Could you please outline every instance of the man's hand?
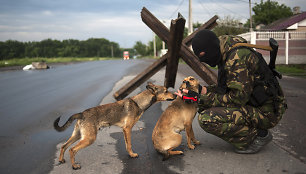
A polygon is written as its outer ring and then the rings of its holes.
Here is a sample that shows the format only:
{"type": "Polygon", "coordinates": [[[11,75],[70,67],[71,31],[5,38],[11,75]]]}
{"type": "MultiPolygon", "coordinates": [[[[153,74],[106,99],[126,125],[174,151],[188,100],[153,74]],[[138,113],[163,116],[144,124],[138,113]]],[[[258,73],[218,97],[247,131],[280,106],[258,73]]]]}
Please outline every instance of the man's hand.
{"type": "Polygon", "coordinates": [[[199,99],[199,94],[196,92],[190,90],[184,89],[181,91],[182,90],[178,90],[178,92],[173,93],[182,98],[185,103],[198,103],[199,99]]]}
{"type": "MultiPolygon", "coordinates": [[[[198,103],[200,95],[197,93],[193,91],[190,91],[186,89],[181,89],[183,90],[176,90],[178,91],[174,93],[174,94],[182,98],[184,102],[189,103],[198,103]]],[[[201,93],[202,95],[207,93],[207,88],[204,86],[203,85],[201,93]]]]}
{"type": "MultiPolygon", "coordinates": [[[[182,98],[183,94],[183,93],[188,94],[189,90],[185,89],[184,88],[181,92],[181,90],[177,90],[177,92],[174,92],[174,94],[182,98]]],[[[204,86],[202,86],[201,96],[202,95],[203,95],[207,93],[207,88],[204,86]]]]}
{"type": "Polygon", "coordinates": [[[178,88],[177,92],[174,92],[174,94],[180,97],[181,99],[183,95],[183,94],[184,93],[188,93],[188,90],[187,89],[179,90],[178,88]],[[183,92],[183,93],[182,93],[182,92],[183,92]]]}
{"type": "Polygon", "coordinates": [[[204,86],[202,86],[202,88],[201,95],[205,95],[207,92],[207,88],[204,86]]]}

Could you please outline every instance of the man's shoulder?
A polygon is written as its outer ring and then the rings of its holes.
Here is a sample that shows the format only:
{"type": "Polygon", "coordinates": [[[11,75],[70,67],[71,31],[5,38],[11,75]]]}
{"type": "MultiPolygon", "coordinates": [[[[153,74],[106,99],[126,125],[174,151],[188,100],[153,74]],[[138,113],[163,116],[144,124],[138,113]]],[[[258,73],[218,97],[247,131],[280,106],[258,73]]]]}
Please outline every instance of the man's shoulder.
{"type": "Polygon", "coordinates": [[[254,52],[249,49],[245,47],[240,47],[242,48],[236,48],[229,53],[227,57],[226,64],[226,66],[229,66],[245,64],[249,66],[251,65],[254,66],[257,64],[258,60],[255,55],[254,52]]]}
{"type": "Polygon", "coordinates": [[[225,43],[223,44],[233,45],[237,43],[245,43],[247,42],[244,38],[240,36],[228,35],[221,35],[223,36],[219,36],[220,43],[221,42],[225,43]]]}
{"type": "Polygon", "coordinates": [[[227,35],[221,35],[223,36],[219,36],[220,44],[221,53],[225,53],[232,49],[233,46],[237,43],[246,43],[247,41],[243,38],[239,36],[227,35]]]}

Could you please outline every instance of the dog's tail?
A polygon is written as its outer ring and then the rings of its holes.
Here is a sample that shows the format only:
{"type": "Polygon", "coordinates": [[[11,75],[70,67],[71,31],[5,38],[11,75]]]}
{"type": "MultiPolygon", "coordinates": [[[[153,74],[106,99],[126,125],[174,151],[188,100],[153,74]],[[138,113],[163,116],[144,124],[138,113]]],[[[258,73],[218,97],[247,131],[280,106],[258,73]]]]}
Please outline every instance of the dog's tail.
{"type": "Polygon", "coordinates": [[[58,124],[60,119],[60,117],[59,117],[55,120],[53,125],[55,129],[59,132],[61,132],[65,130],[71,125],[73,121],[77,119],[81,119],[83,116],[83,114],[82,113],[79,113],[72,115],[68,120],[63,126],[59,126],[58,124]]]}

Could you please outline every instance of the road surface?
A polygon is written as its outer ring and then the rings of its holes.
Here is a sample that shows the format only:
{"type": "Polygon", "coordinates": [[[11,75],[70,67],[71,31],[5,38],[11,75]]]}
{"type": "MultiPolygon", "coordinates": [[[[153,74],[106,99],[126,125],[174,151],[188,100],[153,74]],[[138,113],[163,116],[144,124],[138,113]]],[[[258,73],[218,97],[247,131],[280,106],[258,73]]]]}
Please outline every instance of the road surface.
{"type": "Polygon", "coordinates": [[[76,113],[91,107],[98,105],[102,98],[108,94],[112,89],[115,83],[128,73],[133,72],[136,66],[141,66],[142,62],[114,60],[106,61],[80,63],[63,66],[57,66],[47,70],[21,71],[10,71],[0,72],[0,125],[0,173],[30,173],[45,173],[49,171],[53,168],[53,158],[55,154],[56,146],[59,142],[64,141],[70,134],[68,130],[62,134],[54,131],[52,123],[56,117],[61,116],[65,119],[72,114],[76,113]]]}
{"type": "MultiPolygon", "coordinates": [[[[185,155],[172,157],[166,161],[161,161],[162,157],[153,149],[151,138],[152,131],[158,118],[170,102],[164,102],[156,104],[149,108],[133,128],[132,137],[132,149],[139,154],[139,158],[131,159],[126,151],[122,132],[120,128],[113,126],[99,130],[96,142],[87,148],[80,151],[76,156],[76,161],[82,164],[82,170],[73,171],[70,164],[68,150],[65,154],[66,164],[58,165],[59,146],[70,137],[73,126],[61,133],[55,131],[52,126],[55,117],[62,116],[60,124],[64,123],[70,115],[96,105],[116,101],[111,95],[153,62],[151,61],[136,60],[128,61],[117,61],[104,61],[83,63],[56,67],[49,70],[22,72],[24,71],[1,72],[0,77],[0,113],[1,123],[0,130],[1,146],[0,173],[111,173],[159,173],[211,173],[221,174],[236,173],[240,174],[249,173],[294,173],[299,174],[306,173],[305,128],[306,121],[304,115],[305,111],[304,102],[306,98],[305,79],[295,78],[285,76],[281,83],[287,97],[289,108],[280,124],[272,130],[275,139],[259,153],[254,155],[245,155],[235,154],[230,145],[218,138],[204,132],[199,126],[195,118],[193,125],[196,138],[202,143],[193,150],[187,149],[185,133],[182,133],[183,137],[182,145],[177,148],[183,150],[185,155]]],[[[183,78],[189,75],[197,76],[186,64],[180,64],[175,89],[177,89],[183,78]]],[[[164,68],[149,80],[156,84],[162,85],[164,77],[164,68]]],[[[145,83],[130,94],[134,95],[145,89],[145,83]]]]}

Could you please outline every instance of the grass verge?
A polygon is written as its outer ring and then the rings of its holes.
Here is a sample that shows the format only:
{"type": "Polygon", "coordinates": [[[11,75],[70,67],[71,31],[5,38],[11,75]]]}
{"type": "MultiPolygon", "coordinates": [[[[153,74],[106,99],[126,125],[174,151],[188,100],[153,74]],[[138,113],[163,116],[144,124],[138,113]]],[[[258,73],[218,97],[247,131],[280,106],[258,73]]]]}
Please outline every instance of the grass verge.
{"type": "Polygon", "coordinates": [[[20,66],[24,66],[32,63],[33,62],[39,62],[44,61],[48,64],[49,63],[60,63],[73,62],[90,61],[105,60],[114,59],[112,58],[101,58],[97,57],[85,58],[79,58],[66,57],[62,58],[30,58],[14,59],[4,60],[0,60],[0,67],[20,66]]]}
{"type": "Polygon", "coordinates": [[[281,74],[291,76],[297,76],[301,77],[306,78],[306,65],[304,64],[298,64],[296,65],[276,65],[276,70],[280,72],[281,74]]]}
{"type": "MultiPolygon", "coordinates": [[[[106,60],[113,59],[115,58],[111,58],[103,57],[105,58],[95,57],[83,58],[67,57],[64,57],[60,58],[28,58],[16,59],[4,60],[0,60],[0,69],[1,67],[20,66],[24,66],[32,63],[33,62],[39,62],[44,61],[48,64],[49,63],[59,63],[76,62],[87,61],[91,61],[106,60]]],[[[306,64],[299,64],[297,65],[276,65],[276,68],[281,74],[291,76],[299,76],[305,78],[306,78],[306,64]]],[[[180,64],[184,61],[180,60],[180,64]]],[[[147,57],[150,58],[152,57],[147,57]]]]}

